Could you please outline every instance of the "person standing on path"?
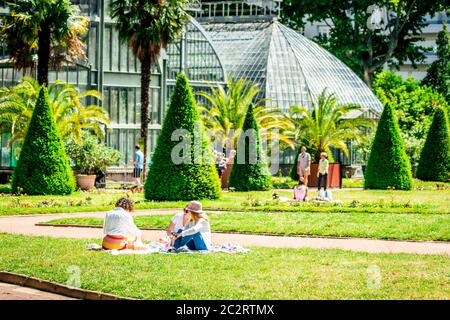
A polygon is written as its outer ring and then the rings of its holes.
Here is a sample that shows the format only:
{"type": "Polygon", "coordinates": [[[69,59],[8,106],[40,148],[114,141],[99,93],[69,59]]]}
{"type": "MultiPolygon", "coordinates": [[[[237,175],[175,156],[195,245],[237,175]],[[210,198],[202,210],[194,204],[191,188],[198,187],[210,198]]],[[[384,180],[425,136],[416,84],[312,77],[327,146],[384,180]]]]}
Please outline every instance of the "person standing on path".
{"type": "Polygon", "coordinates": [[[143,170],[144,160],[144,156],[142,151],[141,150],[139,145],[135,146],[134,158],[132,162],[134,166],[133,175],[134,180],[137,185],[137,190],[142,192],[141,175],[143,170]]]}
{"type": "Polygon", "coordinates": [[[298,157],[297,162],[297,173],[299,177],[299,180],[302,176],[304,178],[304,182],[307,187],[308,185],[308,178],[310,174],[311,156],[310,154],[306,152],[307,150],[305,146],[302,146],[301,151],[301,152],[298,157]]]}
{"type": "Polygon", "coordinates": [[[326,193],[327,189],[328,171],[329,167],[328,156],[326,152],[322,152],[320,155],[321,158],[319,162],[318,173],[317,175],[318,179],[318,191],[320,191],[321,187],[322,177],[324,181],[324,190],[326,193]]]}

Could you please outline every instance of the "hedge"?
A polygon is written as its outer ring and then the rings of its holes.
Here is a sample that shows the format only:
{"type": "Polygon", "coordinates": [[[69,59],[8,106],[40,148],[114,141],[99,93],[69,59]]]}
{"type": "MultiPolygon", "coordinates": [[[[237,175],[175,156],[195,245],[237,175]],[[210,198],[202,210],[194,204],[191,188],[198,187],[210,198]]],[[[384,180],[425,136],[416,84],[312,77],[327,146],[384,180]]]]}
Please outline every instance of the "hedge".
{"type": "Polygon", "coordinates": [[[431,181],[438,181],[447,182],[450,178],[449,174],[450,168],[450,143],[447,113],[441,108],[436,108],[431,125],[423,148],[421,154],[418,167],[416,173],[416,177],[422,180],[431,181]]]}
{"type": "Polygon", "coordinates": [[[145,198],[149,200],[181,200],[214,199],[220,197],[220,183],[209,141],[204,134],[204,131],[192,92],[185,74],[179,73],[174,91],[152,159],[152,163],[145,184],[145,198]],[[181,128],[187,135],[172,142],[172,134],[181,128]],[[172,153],[177,156],[184,157],[181,163],[172,161],[172,153]],[[182,144],[186,142],[185,138],[191,138],[190,143],[182,144]],[[185,148],[179,149],[183,144],[185,148]],[[197,142],[195,136],[199,137],[197,142]]]}
{"type": "Polygon", "coordinates": [[[365,189],[384,189],[393,188],[403,190],[410,190],[412,187],[412,177],[410,163],[405,151],[398,124],[393,108],[390,104],[386,104],[377,127],[377,129],[367,165],[365,175],[365,189]]]}
{"type": "Polygon", "coordinates": [[[61,138],[55,124],[49,102],[49,98],[47,88],[43,87],[40,91],[38,100],[34,109],[24,141],[18,162],[13,174],[12,185],[12,191],[15,193],[21,192],[32,195],[64,195],[72,193],[75,189],[75,180],[67,158],[61,138]]]}
{"type": "Polygon", "coordinates": [[[230,175],[229,182],[229,186],[235,188],[236,191],[268,190],[272,187],[271,182],[271,176],[266,163],[263,157],[261,145],[261,140],[257,123],[254,114],[253,105],[250,105],[247,112],[243,125],[241,135],[238,140],[238,146],[237,153],[234,159],[234,163],[230,175]],[[255,134],[255,143],[244,134],[247,134],[255,134]]]}

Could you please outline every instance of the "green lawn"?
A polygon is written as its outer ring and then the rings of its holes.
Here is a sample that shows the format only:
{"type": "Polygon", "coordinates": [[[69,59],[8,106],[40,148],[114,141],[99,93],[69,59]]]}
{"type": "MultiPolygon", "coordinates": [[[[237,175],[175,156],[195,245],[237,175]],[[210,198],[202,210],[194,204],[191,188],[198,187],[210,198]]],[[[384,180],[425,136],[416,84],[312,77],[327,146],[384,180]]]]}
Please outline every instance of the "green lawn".
{"type": "Polygon", "coordinates": [[[11,185],[9,184],[0,184],[0,194],[6,194],[11,193],[11,185]]]}
{"type": "MultiPolygon", "coordinates": [[[[261,192],[223,192],[220,199],[203,201],[205,209],[240,211],[240,210],[251,211],[320,212],[356,212],[389,213],[438,213],[450,214],[450,190],[416,190],[412,191],[364,190],[343,190],[334,190],[333,195],[336,200],[341,200],[343,204],[325,204],[317,205],[313,203],[282,203],[272,200],[273,191],[261,192]]],[[[6,195],[0,196],[0,215],[40,214],[49,213],[95,211],[104,211],[110,209],[118,198],[124,194],[123,192],[113,192],[105,190],[99,190],[92,192],[77,192],[69,196],[16,196],[6,195]]],[[[145,201],[142,194],[130,194],[137,202],[136,209],[174,208],[183,207],[186,201],[173,202],[161,202],[145,201]]],[[[290,198],[292,197],[292,190],[276,190],[279,195],[290,198]]],[[[317,191],[312,190],[310,195],[315,196],[317,191]]]]}
{"type": "Polygon", "coordinates": [[[450,299],[450,293],[448,256],[393,254],[369,254],[337,250],[252,248],[251,254],[167,255],[157,254],[144,256],[134,255],[113,256],[103,252],[92,252],[84,249],[92,240],[61,239],[0,234],[0,270],[19,273],[65,284],[71,275],[70,271],[79,268],[82,288],[136,298],[153,299],[450,299]],[[380,278],[376,274],[376,270],[380,270],[380,278]]]}
{"type": "MultiPolygon", "coordinates": [[[[379,214],[357,213],[271,213],[260,212],[232,213],[228,212],[219,214],[209,214],[213,231],[223,231],[278,234],[287,235],[298,235],[344,237],[354,237],[403,240],[425,240],[450,241],[450,215],[437,214],[433,215],[409,214],[379,214]]],[[[138,216],[134,219],[139,228],[166,228],[172,216],[161,215],[159,216],[138,216]]],[[[89,218],[70,218],[58,219],[47,222],[49,224],[102,226],[104,219],[91,217],[89,218]]]]}

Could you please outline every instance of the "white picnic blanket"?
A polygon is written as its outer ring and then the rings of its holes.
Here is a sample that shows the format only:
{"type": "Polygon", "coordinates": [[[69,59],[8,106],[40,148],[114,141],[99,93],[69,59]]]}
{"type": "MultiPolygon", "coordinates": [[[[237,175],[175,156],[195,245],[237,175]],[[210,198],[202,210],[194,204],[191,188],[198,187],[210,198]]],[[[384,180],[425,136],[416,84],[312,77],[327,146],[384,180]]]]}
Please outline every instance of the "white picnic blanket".
{"type": "MultiPolygon", "coordinates": [[[[176,251],[168,249],[165,244],[160,242],[152,242],[146,245],[147,249],[143,250],[133,250],[129,249],[121,250],[104,250],[112,255],[133,254],[137,254],[141,255],[158,253],[167,254],[181,253],[188,254],[204,254],[221,252],[226,253],[232,254],[239,253],[248,253],[251,251],[242,247],[238,244],[232,243],[221,245],[215,245],[209,250],[190,250],[186,247],[183,247],[176,251]]],[[[85,248],[88,250],[103,250],[101,246],[97,244],[90,244],[85,248]]]]}

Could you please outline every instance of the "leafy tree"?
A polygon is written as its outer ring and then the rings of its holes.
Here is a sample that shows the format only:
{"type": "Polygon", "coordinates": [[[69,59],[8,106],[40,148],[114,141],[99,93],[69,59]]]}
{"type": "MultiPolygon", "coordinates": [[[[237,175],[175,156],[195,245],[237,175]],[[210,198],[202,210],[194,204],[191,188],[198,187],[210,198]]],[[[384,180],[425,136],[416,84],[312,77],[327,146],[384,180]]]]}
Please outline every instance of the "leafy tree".
{"type": "Polygon", "coordinates": [[[443,30],[439,32],[437,38],[436,42],[437,46],[437,60],[432,63],[428,69],[427,76],[422,80],[422,84],[430,86],[434,91],[438,92],[446,98],[446,102],[450,104],[450,38],[448,30],[447,24],[443,24],[443,30]]]}
{"type": "Polygon", "coordinates": [[[204,133],[199,114],[186,75],[180,73],[177,78],[176,84],[158,141],[152,158],[152,162],[145,185],[145,198],[151,200],[180,200],[211,199],[218,198],[220,194],[220,186],[219,179],[215,165],[210,144],[204,133]]]}
{"type": "Polygon", "coordinates": [[[426,141],[421,154],[416,176],[421,180],[434,181],[441,181],[445,182],[449,181],[450,165],[450,141],[448,121],[448,117],[445,111],[441,108],[437,108],[434,114],[433,120],[428,133],[426,141]]]}
{"type": "MultiPolygon", "coordinates": [[[[68,84],[61,80],[57,80],[48,87],[50,108],[59,132],[63,140],[71,138],[80,143],[82,139],[82,131],[89,130],[95,133],[100,139],[104,139],[104,126],[109,127],[110,122],[108,112],[100,106],[95,104],[85,104],[85,100],[101,100],[101,94],[95,90],[89,90],[83,93],[74,85],[68,84]]],[[[26,134],[29,122],[38,98],[40,90],[40,86],[37,81],[29,77],[25,77],[16,86],[8,88],[0,88],[0,125],[9,128],[12,135],[11,144],[15,141],[22,142],[26,134]]]]}
{"type": "Polygon", "coordinates": [[[237,153],[234,159],[234,163],[230,175],[229,182],[229,186],[234,188],[238,191],[269,190],[271,187],[271,176],[263,156],[262,148],[260,139],[259,128],[254,115],[253,104],[248,107],[247,113],[242,128],[241,134],[238,141],[237,153]]]}
{"type": "Polygon", "coordinates": [[[24,142],[19,160],[13,174],[12,185],[13,192],[17,192],[20,190],[27,194],[45,194],[58,195],[69,194],[73,192],[75,188],[75,182],[72,171],[69,165],[62,142],[54,121],[50,107],[47,89],[44,86],[40,91],[38,99],[34,110],[24,142]]]}
{"type": "Polygon", "coordinates": [[[353,1],[331,0],[284,0],[282,8],[283,16],[285,21],[295,28],[300,29],[304,27],[307,22],[324,22],[330,27],[329,35],[318,37],[317,41],[328,49],[363,78],[367,85],[371,86],[374,73],[387,63],[394,66],[400,65],[409,59],[414,66],[425,58],[424,52],[430,49],[419,45],[421,30],[427,25],[424,18],[428,13],[433,14],[437,11],[443,10],[447,0],[422,1],[412,0],[365,0],[353,1]],[[376,21],[378,12],[382,14],[384,21],[376,21]],[[374,5],[384,9],[380,12],[374,9],[374,5]],[[376,22],[383,22],[378,25],[371,23],[372,19],[376,22]]]}
{"type": "Polygon", "coordinates": [[[209,84],[209,91],[203,91],[197,92],[197,95],[205,99],[205,103],[200,105],[203,121],[213,139],[219,138],[221,144],[230,148],[234,148],[241,133],[242,126],[249,107],[254,102],[254,112],[256,120],[261,130],[261,136],[265,141],[278,140],[293,148],[293,143],[289,131],[292,130],[292,124],[279,109],[272,107],[266,105],[266,100],[262,99],[255,102],[260,91],[259,85],[243,78],[239,78],[229,77],[226,88],[219,84],[217,87],[209,84]]]}
{"type": "Polygon", "coordinates": [[[85,57],[85,45],[80,37],[88,30],[88,19],[79,15],[77,7],[72,5],[70,0],[15,0],[14,2],[8,3],[10,14],[3,17],[0,33],[6,44],[14,65],[19,69],[34,68],[35,62],[33,56],[37,54],[37,77],[40,85],[48,85],[48,75],[49,65],[59,67],[63,61],[68,60],[74,62],[85,57]]]}
{"type": "Polygon", "coordinates": [[[316,162],[320,161],[320,153],[325,152],[330,153],[330,148],[334,147],[341,150],[348,156],[348,150],[346,142],[350,140],[360,141],[364,139],[366,135],[363,129],[371,128],[374,124],[373,120],[359,117],[355,118],[346,118],[350,112],[354,112],[360,110],[361,106],[353,104],[345,105],[338,105],[339,101],[334,94],[328,94],[326,88],[315,100],[311,111],[304,107],[294,106],[290,108],[289,112],[290,118],[295,128],[295,141],[303,142],[307,142],[306,146],[315,151],[313,155],[316,162]]]}
{"type": "Polygon", "coordinates": [[[384,71],[377,74],[375,78],[372,90],[382,103],[391,105],[394,109],[396,114],[407,154],[412,164],[416,164],[419,159],[421,149],[427,132],[431,122],[432,115],[437,108],[441,107],[448,110],[448,105],[442,95],[432,90],[432,88],[425,86],[421,86],[419,82],[410,77],[405,80],[400,76],[391,71],[384,71]]]}
{"type": "MultiPolygon", "coordinates": [[[[160,56],[161,49],[166,48],[169,43],[173,42],[180,36],[184,29],[185,23],[189,21],[189,16],[185,10],[190,0],[160,0],[156,1],[128,0],[114,0],[111,4],[111,16],[116,22],[116,26],[120,37],[123,42],[127,42],[133,53],[140,62],[141,72],[141,140],[143,145],[144,155],[144,163],[147,164],[148,144],[148,126],[150,122],[149,113],[151,71],[151,67],[156,64],[160,56]]],[[[144,165],[143,176],[146,177],[146,167],[144,165]]]]}
{"type": "Polygon", "coordinates": [[[393,107],[386,103],[379,122],[366,169],[365,178],[365,189],[384,189],[393,188],[403,190],[410,190],[412,187],[412,180],[411,167],[405,152],[397,121],[393,107]]]}

